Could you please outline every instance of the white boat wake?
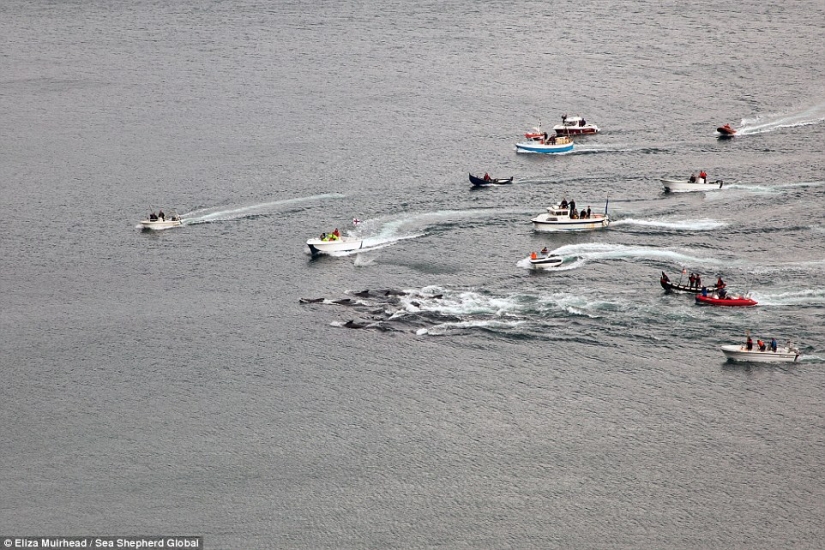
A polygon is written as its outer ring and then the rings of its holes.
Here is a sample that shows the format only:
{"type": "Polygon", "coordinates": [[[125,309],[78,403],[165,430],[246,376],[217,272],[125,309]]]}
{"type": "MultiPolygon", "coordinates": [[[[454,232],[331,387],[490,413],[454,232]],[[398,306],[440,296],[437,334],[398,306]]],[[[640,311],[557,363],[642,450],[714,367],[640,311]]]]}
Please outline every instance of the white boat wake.
{"type": "Polygon", "coordinates": [[[784,115],[780,114],[760,116],[750,119],[742,119],[740,127],[737,131],[737,135],[750,135],[768,132],[778,129],[796,127],[810,125],[825,121],[825,103],[807,109],[799,113],[784,115]]]}
{"type": "MultiPolygon", "coordinates": [[[[672,250],[650,247],[629,246],[614,244],[590,243],[582,243],[562,246],[550,252],[566,258],[576,257],[581,260],[580,265],[591,261],[606,260],[632,260],[636,259],[671,262],[682,266],[711,265],[730,265],[731,260],[720,260],[712,258],[702,258],[682,253],[672,250]]],[[[576,265],[571,263],[571,269],[576,265]]]]}
{"type": "Polygon", "coordinates": [[[211,208],[197,210],[184,214],[180,214],[184,225],[190,225],[220,221],[228,221],[245,218],[246,217],[269,214],[281,207],[293,204],[335,198],[341,198],[345,196],[337,193],[332,193],[267,202],[241,207],[210,212],[211,208]]]}
{"type": "Polygon", "coordinates": [[[676,230],[695,231],[708,231],[727,226],[727,223],[711,219],[689,220],[679,221],[673,222],[661,220],[645,220],[629,218],[611,222],[612,226],[623,225],[629,225],[676,230]]]}

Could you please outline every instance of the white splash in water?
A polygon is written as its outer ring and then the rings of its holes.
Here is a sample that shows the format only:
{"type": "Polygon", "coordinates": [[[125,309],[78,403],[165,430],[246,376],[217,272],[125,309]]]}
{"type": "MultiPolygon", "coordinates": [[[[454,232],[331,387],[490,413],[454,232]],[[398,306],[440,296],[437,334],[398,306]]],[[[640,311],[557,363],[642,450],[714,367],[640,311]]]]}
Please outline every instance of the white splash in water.
{"type": "Polygon", "coordinates": [[[750,119],[742,119],[741,126],[737,131],[737,135],[750,135],[768,132],[782,128],[796,127],[815,124],[825,120],[825,104],[821,104],[807,109],[799,113],[766,115],[757,117],[750,119]]]}
{"type": "Polygon", "coordinates": [[[189,225],[219,221],[228,221],[256,215],[261,215],[270,213],[280,207],[287,205],[332,198],[341,198],[345,196],[341,194],[334,193],[332,194],[325,194],[274,201],[229,209],[200,214],[211,209],[202,209],[181,215],[182,220],[184,225],[189,225]]]}

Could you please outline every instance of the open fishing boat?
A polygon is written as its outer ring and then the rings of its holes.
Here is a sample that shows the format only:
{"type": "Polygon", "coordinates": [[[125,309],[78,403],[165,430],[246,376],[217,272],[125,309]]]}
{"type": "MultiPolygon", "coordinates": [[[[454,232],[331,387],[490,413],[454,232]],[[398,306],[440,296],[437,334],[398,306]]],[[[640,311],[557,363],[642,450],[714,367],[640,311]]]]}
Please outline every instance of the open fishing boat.
{"type": "MultiPolygon", "coordinates": [[[[676,283],[672,282],[666,274],[663,271],[660,279],[660,283],[664,290],[668,292],[676,292],[696,294],[704,287],[700,284],[702,283],[690,285],[690,283],[686,284],[676,283]]],[[[726,286],[726,285],[723,281],[720,285],[704,286],[710,294],[726,286]]]]}
{"type": "Polygon", "coordinates": [[[498,185],[511,184],[514,178],[512,176],[506,179],[502,178],[497,178],[485,179],[482,177],[474,176],[473,174],[469,174],[469,179],[473,186],[480,187],[492,185],[498,185]]]}
{"type": "Polygon", "coordinates": [[[558,267],[563,263],[563,257],[550,253],[540,253],[532,252],[529,259],[532,269],[544,269],[558,267]]]}
{"type": "Polygon", "coordinates": [[[309,239],[306,243],[313,255],[324,253],[339,252],[344,252],[358,250],[363,247],[363,239],[345,236],[333,240],[313,239],[309,239]]]}
{"type": "Polygon", "coordinates": [[[175,227],[179,227],[183,225],[183,220],[176,213],[167,218],[162,211],[157,216],[153,211],[150,215],[148,219],[142,220],[139,222],[143,229],[150,230],[162,230],[175,227]]]}
{"type": "Polygon", "coordinates": [[[703,191],[709,191],[722,188],[724,182],[721,180],[710,182],[703,181],[701,178],[695,182],[688,180],[660,179],[664,192],[680,192],[703,191]]]}
{"type": "Polygon", "coordinates": [[[802,353],[796,348],[791,346],[790,341],[787,347],[777,348],[775,352],[768,348],[762,351],[755,346],[749,351],[745,345],[722,345],[721,349],[726,358],[730,361],[757,362],[796,362],[802,353]]]}
{"type": "Polygon", "coordinates": [[[518,143],[515,145],[517,153],[533,153],[552,154],[569,152],[573,150],[574,146],[573,140],[569,137],[565,136],[550,136],[547,140],[543,139],[534,140],[518,143]]]}

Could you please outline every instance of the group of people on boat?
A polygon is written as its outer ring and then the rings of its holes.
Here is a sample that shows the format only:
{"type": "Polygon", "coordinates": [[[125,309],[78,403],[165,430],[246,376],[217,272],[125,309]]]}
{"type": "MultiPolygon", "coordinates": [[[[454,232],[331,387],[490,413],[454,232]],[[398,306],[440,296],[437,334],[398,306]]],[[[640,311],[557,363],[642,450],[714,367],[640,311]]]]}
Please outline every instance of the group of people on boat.
{"type": "Polygon", "coordinates": [[[691,175],[688,181],[690,183],[707,183],[707,173],[703,170],[699,171],[698,179],[695,172],[691,174],[691,175]]]}
{"type": "MultiPolygon", "coordinates": [[[[759,351],[764,352],[769,347],[772,352],[777,352],[777,342],[775,338],[772,338],[770,344],[766,345],[761,339],[757,339],[757,346],[759,351]]],[[[745,347],[747,351],[752,351],[754,344],[750,334],[748,334],[745,347]]]]}
{"type": "Polygon", "coordinates": [[[589,205],[586,210],[582,209],[579,213],[576,208],[576,204],[574,200],[572,200],[568,203],[569,202],[564,197],[559,205],[561,209],[568,209],[569,213],[569,217],[572,219],[587,219],[591,218],[591,210],[589,205]]]}
{"type": "Polygon", "coordinates": [[[327,233],[321,233],[320,240],[325,242],[332,241],[340,240],[341,236],[338,228],[335,228],[333,232],[327,233]]]}
{"type": "MultiPolygon", "coordinates": [[[[149,221],[165,221],[166,219],[165,214],[162,209],[156,214],[153,210],[149,216],[149,221]]],[[[172,222],[173,221],[178,221],[178,215],[174,215],[170,218],[172,222]]]]}

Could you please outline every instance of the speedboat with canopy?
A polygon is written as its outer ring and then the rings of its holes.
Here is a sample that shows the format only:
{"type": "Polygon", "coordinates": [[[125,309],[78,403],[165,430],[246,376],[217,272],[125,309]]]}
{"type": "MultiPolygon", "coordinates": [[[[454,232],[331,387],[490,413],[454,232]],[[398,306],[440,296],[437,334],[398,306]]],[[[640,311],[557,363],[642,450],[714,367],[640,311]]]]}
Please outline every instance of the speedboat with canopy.
{"type": "Polygon", "coordinates": [[[562,123],[553,127],[553,128],[557,135],[592,135],[597,134],[600,130],[595,124],[587,123],[585,119],[579,116],[570,117],[566,115],[562,115],[562,123]]]}
{"type": "Polygon", "coordinates": [[[608,204],[606,200],[604,214],[591,213],[590,217],[582,217],[578,214],[570,211],[569,206],[563,206],[559,204],[547,207],[547,212],[539,215],[531,220],[535,231],[552,232],[577,231],[585,231],[602,229],[607,228],[610,222],[608,212],[608,204]]]}

